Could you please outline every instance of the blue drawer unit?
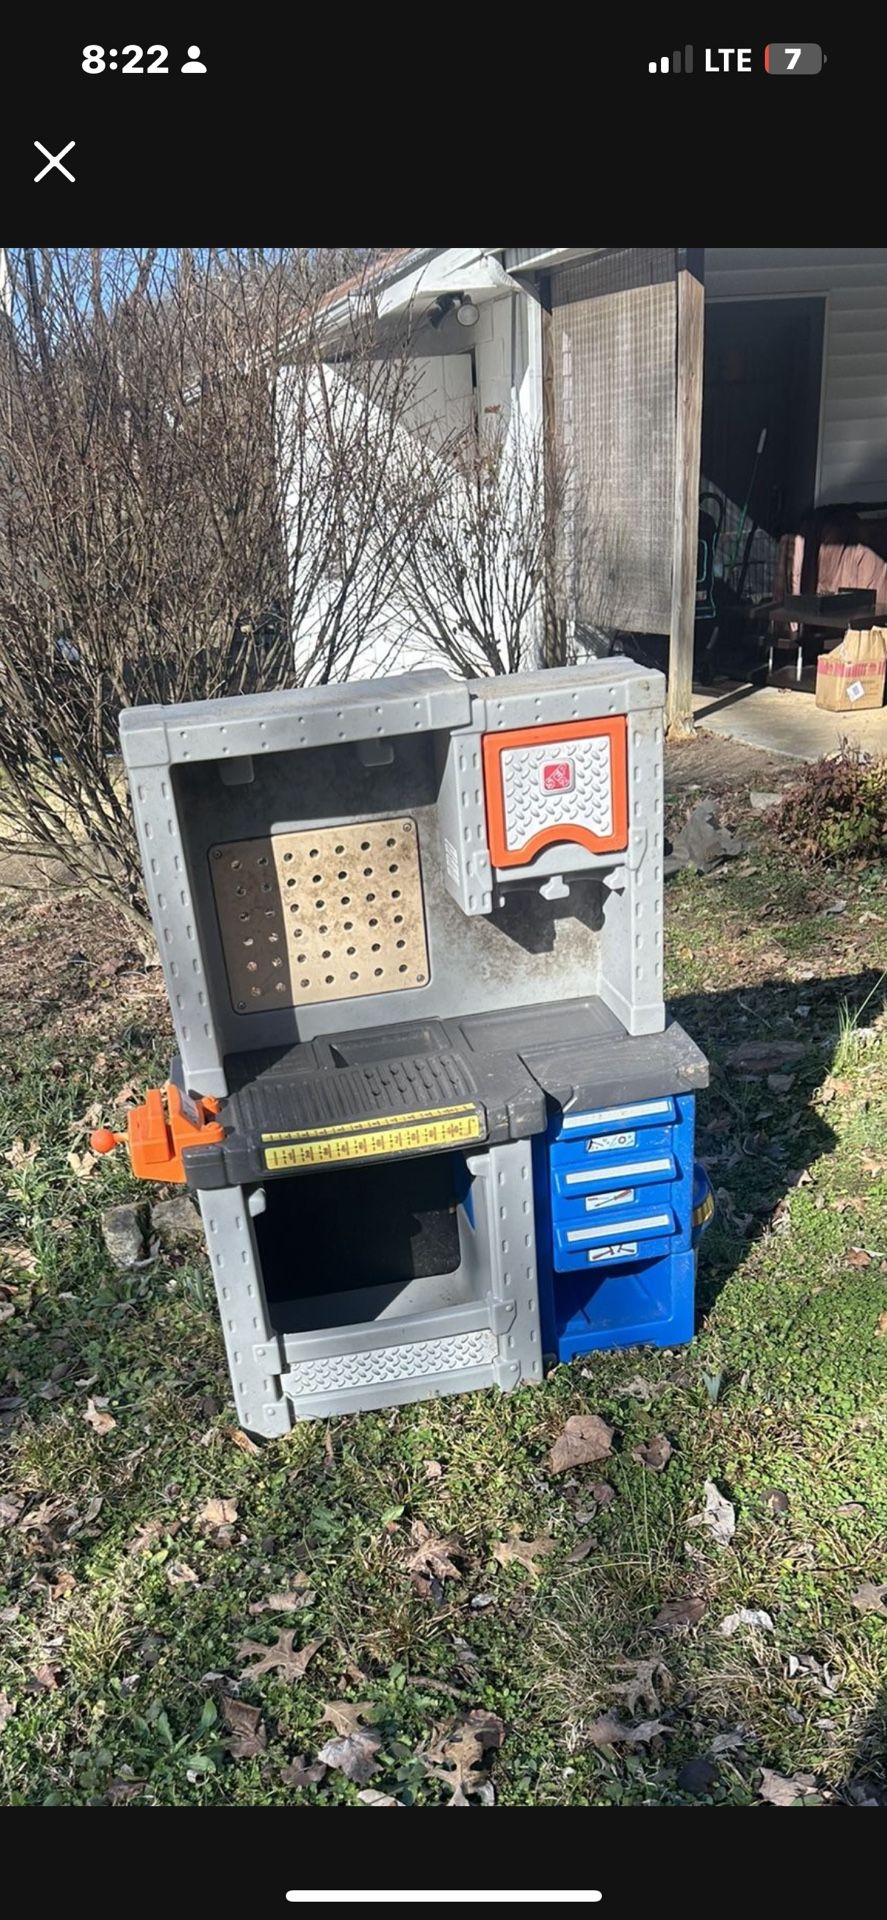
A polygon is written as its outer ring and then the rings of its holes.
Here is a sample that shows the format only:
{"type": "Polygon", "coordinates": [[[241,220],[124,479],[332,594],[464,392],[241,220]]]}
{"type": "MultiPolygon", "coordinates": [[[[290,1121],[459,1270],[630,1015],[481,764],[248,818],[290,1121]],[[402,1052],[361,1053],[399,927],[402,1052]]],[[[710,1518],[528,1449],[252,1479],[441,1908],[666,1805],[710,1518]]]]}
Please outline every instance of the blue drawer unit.
{"type": "Polygon", "coordinates": [[[674,1094],[606,1109],[585,1103],[557,1113],[535,1145],[534,1168],[542,1326],[545,1350],[564,1360],[593,1349],[638,1344],[679,1345],[693,1336],[695,1261],[693,1238],[694,1097],[674,1094]]]}

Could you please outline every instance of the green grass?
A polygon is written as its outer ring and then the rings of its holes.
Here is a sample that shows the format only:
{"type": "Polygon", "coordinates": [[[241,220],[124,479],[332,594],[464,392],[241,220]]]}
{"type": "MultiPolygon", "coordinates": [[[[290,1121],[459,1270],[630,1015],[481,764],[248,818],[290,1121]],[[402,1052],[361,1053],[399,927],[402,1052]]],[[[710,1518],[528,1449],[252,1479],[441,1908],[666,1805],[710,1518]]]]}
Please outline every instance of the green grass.
{"type": "Polygon", "coordinates": [[[0,1536],[0,1690],[15,1707],[0,1732],[0,1796],[9,1803],[269,1804],[355,1802],[357,1789],[340,1771],[303,1790],[282,1777],[297,1754],[312,1760],[332,1730],[320,1717],[329,1699],[370,1700],[382,1744],[371,1785],[408,1803],[445,1802],[449,1792],[425,1762],[436,1728],[477,1707],[501,1714],[507,1730],[491,1769],[499,1804],[685,1803],[681,1765],[738,1728],[743,1743],[719,1754],[709,1800],[753,1803],[762,1767],[814,1773],[823,1796],[884,1791],[886,1619],[851,1605],[862,1583],[887,1581],[887,1303],[887,1038],[883,1019],[886,907],[883,876],[870,869],[850,879],[797,874],[761,823],[743,821],[751,853],[714,880],[681,875],[668,890],[670,990],[682,1018],[712,1057],[712,1086],[700,1104],[700,1145],[720,1200],[700,1271],[701,1328],[692,1348],[595,1356],[509,1398],[491,1393],[308,1426],[252,1455],[239,1450],[211,1290],[202,1262],[161,1259],[124,1276],[109,1268],[98,1228],[103,1208],[134,1190],[120,1157],[77,1179],[67,1159],[93,1101],[107,1113],[120,1084],[162,1073],[168,1038],[111,1004],[86,1028],[62,1015],[19,1044],[0,1099],[2,1145],[38,1143],[24,1166],[1,1159],[0,1231],[12,1257],[0,1269],[11,1314],[1,1327],[2,1496],[22,1505],[0,1536]],[[321,1644],[302,1681],[244,1680],[241,1699],[262,1709],[267,1745],[255,1758],[232,1758],[220,1703],[238,1684],[242,1638],[272,1642],[282,1628],[321,1644]],[[567,1415],[600,1412],[617,1430],[611,1460],[557,1478],[546,1469],[547,1451],[567,1415]],[[460,1541],[460,1574],[431,1599],[417,1594],[406,1570],[415,1519],[460,1541]],[[729,1057],[738,1044],[763,1038],[805,1042],[788,1084],[742,1078],[729,1057]],[[710,1479],[735,1505],[738,1526],[730,1548],[687,1526],[710,1479]],[[611,1710],[625,1721],[659,1717],[668,1730],[638,1748],[595,1746],[594,1722],[611,1710]],[[557,1543],[532,1576],[494,1560],[493,1546],[512,1532],[557,1543]],[[659,1659],[657,1715],[618,1696],[632,1661],[659,1659]],[[652,1630],[662,1604],[691,1593],[706,1603],[698,1626],[670,1636],[652,1630]],[[315,1598],[298,1612],[249,1614],[249,1604],[289,1589],[300,1574],[315,1598]],[[216,1543],[197,1518],[209,1498],[237,1503],[231,1542],[216,1543]],[[719,1622],[741,1607],[766,1609],[774,1627],[721,1636],[719,1622]],[[647,1471],[633,1451],[661,1432],[675,1449],[663,1473],[647,1471]],[[100,1436],[83,1419],[88,1397],[106,1398],[116,1426],[100,1436]],[[589,1484],[604,1479],[617,1497],[598,1509],[589,1484]],[[591,1534],[595,1545],[578,1564],[568,1557],[591,1534]],[[838,893],[848,904],[838,917],[823,912],[838,893]],[[148,1551],[129,1550],[149,1526],[148,1551]],[[197,1580],[169,1579],[184,1564],[197,1580]]]}

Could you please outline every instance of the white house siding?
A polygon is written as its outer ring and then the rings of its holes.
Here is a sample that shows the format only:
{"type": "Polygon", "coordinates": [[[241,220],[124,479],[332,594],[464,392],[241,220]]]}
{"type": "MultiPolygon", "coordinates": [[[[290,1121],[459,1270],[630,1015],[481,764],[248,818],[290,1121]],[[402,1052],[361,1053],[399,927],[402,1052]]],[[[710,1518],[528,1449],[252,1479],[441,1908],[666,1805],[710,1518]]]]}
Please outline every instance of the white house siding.
{"type": "Polygon", "coordinates": [[[478,323],[471,329],[450,328],[449,341],[458,341],[458,350],[426,356],[421,355],[422,335],[418,339],[414,362],[417,378],[415,396],[406,424],[427,433],[430,427],[433,443],[441,444],[470,425],[476,416],[480,427],[500,420],[507,426],[519,415],[527,426],[541,427],[541,331],[536,304],[522,293],[480,300],[478,323]]]}
{"type": "Polygon", "coordinates": [[[416,384],[406,421],[409,427],[422,432],[432,445],[441,445],[455,435],[467,430],[473,421],[475,405],[470,353],[414,358],[413,367],[416,384]]]}
{"type": "Polygon", "coordinates": [[[788,248],[705,249],[706,298],[746,300],[763,297],[827,295],[817,491],[817,501],[824,504],[840,500],[887,501],[887,248],[788,248]]]}

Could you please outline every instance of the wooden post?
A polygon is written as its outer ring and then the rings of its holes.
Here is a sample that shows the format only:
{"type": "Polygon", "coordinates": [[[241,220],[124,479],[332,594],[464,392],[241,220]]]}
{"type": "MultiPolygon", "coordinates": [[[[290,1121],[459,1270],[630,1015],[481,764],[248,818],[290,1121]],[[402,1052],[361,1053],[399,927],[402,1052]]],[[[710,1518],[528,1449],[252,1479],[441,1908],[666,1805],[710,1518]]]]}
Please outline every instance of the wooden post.
{"type": "Polygon", "coordinates": [[[552,329],[552,298],[550,273],[537,275],[537,289],[541,312],[542,356],[543,478],[543,511],[545,518],[543,569],[543,614],[542,663],[546,668],[563,664],[558,623],[555,556],[559,533],[554,499],[553,472],[557,430],[552,329]]]}
{"type": "Polygon", "coordinates": [[[704,316],[703,249],[679,249],[676,278],[676,410],[672,588],[666,721],[667,735],[672,738],[685,736],[693,732],[692,711],[693,654],[698,542],[698,499],[700,483],[704,316]]]}

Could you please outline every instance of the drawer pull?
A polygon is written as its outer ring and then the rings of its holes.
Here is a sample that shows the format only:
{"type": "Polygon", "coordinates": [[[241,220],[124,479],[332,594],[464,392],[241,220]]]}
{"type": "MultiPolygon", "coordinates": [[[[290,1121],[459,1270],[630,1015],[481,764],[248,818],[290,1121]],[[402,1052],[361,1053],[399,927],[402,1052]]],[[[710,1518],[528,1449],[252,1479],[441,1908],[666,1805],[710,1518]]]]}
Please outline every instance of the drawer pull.
{"type": "Polygon", "coordinates": [[[611,1121],[617,1122],[671,1114],[673,1104],[670,1099],[664,1098],[615,1108],[585,1111],[580,1113],[564,1115],[561,1122],[562,1131],[579,1130],[594,1125],[611,1121]]]}
{"type": "Polygon", "coordinates": [[[605,1175],[617,1178],[631,1177],[643,1173],[671,1171],[672,1163],[670,1156],[642,1161],[637,1161],[609,1167],[596,1173],[588,1171],[565,1174],[565,1185],[580,1186],[593,1179],[598,1180],[605,1175]]]}
{"type": "Polygon", "coordinates": [[[651,1231],[660,1228],[670,1229],[672,1224],[670,1212],[665,1212],[646,1216],[617,1224],[609,1222],[594,1228],[568,1229],[565,1233],[565,1238],[568,1243],[582,1244],[594,1239],[599,1239],[611,1233],[651,1231]]]}
{"type": "Polygon", "coordinates": [[[617,1190],[586,1196],[584,1202],[586,1212],[596,1211],[621,1206],[628,1206],[635,1203],[636,1191],[635,1187],[624,1187],[617,1190]]]}

